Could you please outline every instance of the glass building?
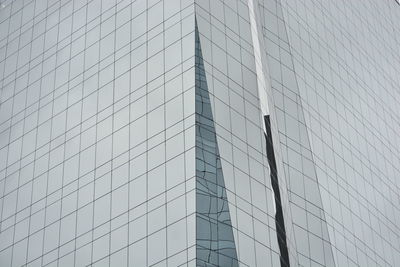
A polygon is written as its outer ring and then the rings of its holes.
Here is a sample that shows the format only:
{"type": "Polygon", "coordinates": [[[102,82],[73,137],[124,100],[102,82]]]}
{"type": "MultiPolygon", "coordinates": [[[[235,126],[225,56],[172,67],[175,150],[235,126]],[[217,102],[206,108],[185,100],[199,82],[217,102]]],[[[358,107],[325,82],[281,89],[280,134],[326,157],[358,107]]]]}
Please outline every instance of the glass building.
{"type": "Polygon", "coordinates": [[[277,266],[398,266],[400,261],[400,7],[396,0],[295,0],[0,0],[0,266],[55,267],[90,266],[96,267],[145,266],[254,267],[277,266]]]}

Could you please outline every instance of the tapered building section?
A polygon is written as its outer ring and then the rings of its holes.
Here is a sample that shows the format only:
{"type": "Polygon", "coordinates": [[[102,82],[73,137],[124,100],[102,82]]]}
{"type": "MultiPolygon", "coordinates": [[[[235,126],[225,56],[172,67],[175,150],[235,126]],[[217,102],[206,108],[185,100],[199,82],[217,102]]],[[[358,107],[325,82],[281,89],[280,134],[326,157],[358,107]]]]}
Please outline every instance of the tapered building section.
{"type": "Polygon", "coordinates": [[[231,267],[348,266],[397,266],[400,261],[400,40],[400,7],[395,0],[335,1],[263,0],[0,0],[0,266],[56,267],[87,266],[169,266],[231,267]]]}

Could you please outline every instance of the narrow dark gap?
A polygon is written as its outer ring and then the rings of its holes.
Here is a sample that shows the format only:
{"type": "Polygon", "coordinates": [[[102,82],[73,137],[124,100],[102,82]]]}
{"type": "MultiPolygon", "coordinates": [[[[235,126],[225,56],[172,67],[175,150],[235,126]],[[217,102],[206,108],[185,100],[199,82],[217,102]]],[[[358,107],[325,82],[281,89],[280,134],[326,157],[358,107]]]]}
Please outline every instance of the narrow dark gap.
{"type": "Polygon", "coordinates": [[[266,140],[267,156],[270,168],[270,174],[271,184],[273,189],[275,201],[276,214],[275,215],[275,221],[277,234],[277,238],[280,252],[280,262],[282,267],[288,267],[290,266],[286,235],[281,199],[279,187],[279,182],[277,174],[277,169],[275,157],[274,152],[272,136],[271,132],[270,117],[269,115],[264,116],[264,121],[266,128],[266,132],[265,136],[266,140]]]}

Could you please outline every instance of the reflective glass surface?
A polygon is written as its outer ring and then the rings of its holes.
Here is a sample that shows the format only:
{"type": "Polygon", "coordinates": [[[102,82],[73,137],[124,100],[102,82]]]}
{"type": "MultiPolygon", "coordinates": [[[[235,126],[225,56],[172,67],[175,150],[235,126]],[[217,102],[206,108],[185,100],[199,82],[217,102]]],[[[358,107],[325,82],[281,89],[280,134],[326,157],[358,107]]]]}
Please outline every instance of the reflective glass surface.
{"type": "Polygon", "coordinates": [[[0,266],[259,266],[397,266],[400,261],[400,164],[400,104],[399,6],[395,1],[215,0],[0,0],[0,266]]]}

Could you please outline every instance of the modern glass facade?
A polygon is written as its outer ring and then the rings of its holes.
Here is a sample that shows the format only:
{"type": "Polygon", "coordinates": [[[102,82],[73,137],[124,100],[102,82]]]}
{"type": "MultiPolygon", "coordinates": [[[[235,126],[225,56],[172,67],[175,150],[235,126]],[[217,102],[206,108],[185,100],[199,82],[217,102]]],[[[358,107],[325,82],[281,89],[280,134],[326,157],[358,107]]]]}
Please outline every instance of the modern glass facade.
{"type": "Polygon", "coordinates": [[[400,74],[400,7],[395,0],[336,1],[282,0],[4,0],[0,5],[0,266],[58,266],[169,266],[397,266],[400,261],[400,74]]]}

